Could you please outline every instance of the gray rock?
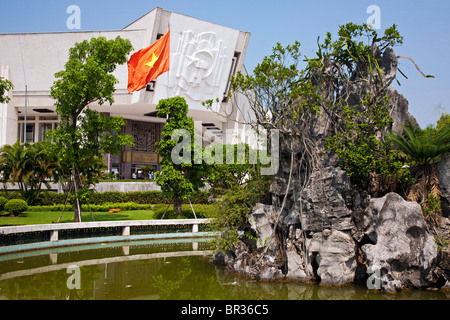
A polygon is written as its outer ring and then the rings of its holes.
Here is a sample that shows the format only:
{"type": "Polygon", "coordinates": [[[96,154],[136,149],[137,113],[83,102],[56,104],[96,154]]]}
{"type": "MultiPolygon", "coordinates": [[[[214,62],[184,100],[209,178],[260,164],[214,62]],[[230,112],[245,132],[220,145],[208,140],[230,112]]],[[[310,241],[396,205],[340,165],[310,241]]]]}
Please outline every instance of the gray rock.
{"type": "Polygon", "coordinates": [[[338,167],[327,167],[313,171],[310,184],[304,191],[303,200],[302,220],[304,223],[303,230],[317,232],[328,228],[341,231],[350,230],[354,227],[351,216],[352,212],[350,208],[354,206],[355,194],[346,172],[338,167]]]}
{"type": "Polygon", "coordinates": [[[250,223],[251,227],[256,233],[259,240],[257,243],[257,248],[260,248],[264,246],[267,240],[271,237],[273,230],[273,225],[275,218],[275,213],[274,209],[272,205],[266,205],[259,203],[253,208],[252,214],[250,214],[248,219],[250,223]]]}
{"type": "Polygon", "coordinates": [[[427,230],[426,224],[423,218],[420,205],[414,202],[405,201],[402,197],[394,193],[390,193],[379,199],[372,199],[366,214],[372,216],[375,221],[374,225],[370,225],[368,229],[372,239],[376,240],[376,244],[367,244],[362,246],[368,265],[369,281],[374,284],[376,288],[388,291],[398,291],[405,287],[413,287],[420,288],[428,286],[432,280],[432,271],[436,263],[437,253],[437,246],[432,236],[427,230]]]}
{"type": "Polygon", "coordinates": [[[287,251],[288,267],[287,278],[295,280],[308,281],[313,279],[312,274],[313,274],[312,269],[313,268],[309,268],[308,272],[306,271],[307,265],[303,258],[303,255],[296,251],[294,246],[290,246],[290,247],[287,251]]]}
{"type": "Polygon", "coordinates": [[[443,155],[441,160],[437,166],[436,174],[439,180],[439,186],[441,190],[442,194],[441,200],[442,213],[444,217],[450,217],[450,153],[446,153],[448,154],[443,155]]]}
{"type": "Polygon", "coordinates": [[[320,277],[320,282],[324,284],[335,285],[341,285],[353,282],[355,277],[356,263],[356,244],[351,235],[338,230],[324,230],[323,232],[314,234],[313,238],[308,240],[308,251],[310,254],[311,259],[315,259],[315,264],[317,265],[316,276],[320,277]]]}
{"type": "Polygon", "coordinates": [[[409,101],[393,87],[389,87],[387,90],[387,95],[390,100],[389,104],[390,104],[392,111],[391,116],[393,120],[392,130],[402,133],[403,131],[403,127],[408,121],[414,124],[418,124],[414,116],[409,113],[408,109],[409,101]]]}

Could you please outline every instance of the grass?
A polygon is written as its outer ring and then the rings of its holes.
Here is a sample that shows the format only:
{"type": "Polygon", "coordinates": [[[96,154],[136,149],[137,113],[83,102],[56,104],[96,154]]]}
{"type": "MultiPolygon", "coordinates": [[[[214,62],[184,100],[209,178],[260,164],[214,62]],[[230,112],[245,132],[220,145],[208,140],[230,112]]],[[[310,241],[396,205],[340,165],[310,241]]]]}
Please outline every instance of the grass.
{"type": "MultiPolygon", "coordinates": [[[[19,217],[11,216],[6,212],[0,212],[0,226],[17,225],[48,224],[58,221],[61,212],[50,211],[42,212],[26,211],[19,217]]],[[[151,210],[131,210],[129,211],[122,211],[117,213],[99,212],[93,212],[94,220],[97,221],[110,221],[133,220],[149,220],[154,219],[155,212],[151,210]]],[[[73,211],[65,211],[60,221],[64,223],[73,222],[74,216],[73,211]]],[[[90,212],[82,212],[82,222],[91,222],[92,220],[90,212]]]]}
{"type": "MultiPolygon", "coordinates": [[[[20,216],[11,216],[7,211],[0,211],[0,226],[26,225],[41,224],[47,224],[56,223],[60,216],[62,209],[48,208],[44,206],[39,206],[35,208],[31,207],[20,216]]],[[[136,220],[147,220],[160,219],[163,215],[167,208],[167,204],[156,204],[148,208],[132,210],[124,210],[120,212],[108,213],[105,208],[104,211],[93,211],[94,221],[113,221],[136,220]]],[[[215,205],[210,205],[194,204],[193,206],[196,213],[196,217],[201,218],[211,218],[215,217],[219,207],[215,205]]],[[[190,205],[183,205],[182,215],[178,216],[174,211],[171,205],[165,215],[165,219],[192,219],[194,216],[190,205]]],[[[66,209],[60,221],[63,223],[73,222],[74,218],[74,211],[66,209]]],[[[82,211],[82,222],[91,222],[92,218],[89,211],[82,211]]]]}

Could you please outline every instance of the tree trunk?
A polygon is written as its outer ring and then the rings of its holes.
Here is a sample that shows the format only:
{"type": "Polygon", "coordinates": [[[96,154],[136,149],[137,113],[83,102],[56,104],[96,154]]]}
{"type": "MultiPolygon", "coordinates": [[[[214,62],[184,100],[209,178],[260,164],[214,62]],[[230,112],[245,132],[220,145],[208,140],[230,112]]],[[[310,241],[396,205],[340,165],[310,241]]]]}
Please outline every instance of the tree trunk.
{"type": "Polygon", "coordinates": [[[79,176],[76,172],[74,175],[74,180],[73,180],[75,196],[74,203],[74,222],[81,222],[81,206],[79,202],[78,195],[78,189],[80,188],[81,184],[79,176]]]}
{"type": "Polygon", "coordinates": [[[180,216],[182,215],[182,200],[181,196],[174,196],[173,202],[174,208],[174,212],[180,216]]]}
{"type": "Polygon", "coordinates": [[[77,197],[75,197],[74,202],[74,222],[81,222],[81,209],[79,205],[79,202],[77,197]]]}

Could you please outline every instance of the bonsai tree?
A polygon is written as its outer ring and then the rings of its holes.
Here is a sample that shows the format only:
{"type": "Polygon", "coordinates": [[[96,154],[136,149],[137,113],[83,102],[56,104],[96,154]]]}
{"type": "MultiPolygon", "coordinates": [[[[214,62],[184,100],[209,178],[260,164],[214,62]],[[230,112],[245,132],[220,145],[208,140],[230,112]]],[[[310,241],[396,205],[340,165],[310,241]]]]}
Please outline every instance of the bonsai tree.
{"type": "Polygon", "coordinates": [[[188,116],[188,106],[184,98],[180,97],[171,98],[160,100],[156,108],[158,117],[167,119],[163,128],[162,133],[163,138],[156,144],[158,154],[162,157],[161,164],[161,171],[155,174],[156,182],[167,197],[172,199],[174,210],[177,214],[181,215],[183,198],[187,198],[195,191],[197,191],[205,185],[205,178],[208,174],[209,166],[204,163],[202,159],[202,146],[196,144],[194,140],[194,123],[192,118],[188,116]],[[181,143],[183,146],[179,153],[174,152],[181,143]]]}

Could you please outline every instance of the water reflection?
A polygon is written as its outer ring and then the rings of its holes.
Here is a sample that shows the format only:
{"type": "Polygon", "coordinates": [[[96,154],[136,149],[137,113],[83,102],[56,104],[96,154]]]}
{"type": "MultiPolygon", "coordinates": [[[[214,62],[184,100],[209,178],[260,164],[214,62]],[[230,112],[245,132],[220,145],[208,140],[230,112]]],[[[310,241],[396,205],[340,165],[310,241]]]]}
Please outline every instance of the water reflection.
{"type": "Polygon", "coordinates": [[[251,280],[228,271],[223,267],[208,263],[212,252],[209,242],[177,241],[161,243],[149,242],[119,244],[108,244],[52,250],[45,252],[0,256],[0,299],[54,299],[58,300],[77,299],[103,300],[108,299],[136,299],[156,300],[161,299],[204,300],[216,299],[223,300],[254,300],[259,299],[270,300],[355,299],[450,299],[450,293],[442,291],[412,290],[393,295],[367,290],[364,285],[354,285],[336,288],[293,282],[268,282],[251,280]],[[79,279],[74,278],[70,280],[79,281],[79,289],[69,289],[68,278],[77,276],[67,273],[69,266],[79,266],[79,279]]]}

